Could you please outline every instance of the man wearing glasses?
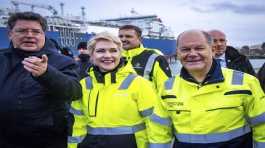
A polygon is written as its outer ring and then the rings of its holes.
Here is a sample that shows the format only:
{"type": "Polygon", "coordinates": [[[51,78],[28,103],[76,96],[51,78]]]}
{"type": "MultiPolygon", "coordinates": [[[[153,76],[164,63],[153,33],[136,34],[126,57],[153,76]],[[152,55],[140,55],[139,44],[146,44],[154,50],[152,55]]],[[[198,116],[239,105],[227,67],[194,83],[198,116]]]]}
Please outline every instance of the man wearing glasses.
{"type": "Polygon", "coordinates": [[[11,15],[8,21],[8,33],[11,44],[10,48],[3,50],[0,54],[0,66],[3,70],[0,74],[0,115],[1,119],[0,128],[0,148],[31,148],[35,147],[42,148],[62,148],[66,147],[67,141],[67,119],[66,102],[72,99],[78,99],[81,95],[81,88],[79,82],[77,71],[78,67],[72,59],[59,54],[49,40],[45,38],[45,32],[47,28],[47,23],[45,19],[37,13],[29,12],[20,12],[11,15]]]}

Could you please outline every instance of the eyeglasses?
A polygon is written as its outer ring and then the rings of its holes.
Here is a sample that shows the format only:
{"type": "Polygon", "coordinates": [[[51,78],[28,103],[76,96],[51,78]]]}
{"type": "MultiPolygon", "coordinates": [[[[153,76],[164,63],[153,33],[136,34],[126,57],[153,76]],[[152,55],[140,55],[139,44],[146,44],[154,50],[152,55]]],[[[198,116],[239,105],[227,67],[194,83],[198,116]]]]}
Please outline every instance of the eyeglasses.
{"type": "Polygon", "coordinates": [[[30,33],[35,36],[40,35],[44,33],[41,29],[30,29],[16,28],[18,29],[14,29],[14,32],[18,34],[24,35],[28,35],[26,34],[30,33]]]}

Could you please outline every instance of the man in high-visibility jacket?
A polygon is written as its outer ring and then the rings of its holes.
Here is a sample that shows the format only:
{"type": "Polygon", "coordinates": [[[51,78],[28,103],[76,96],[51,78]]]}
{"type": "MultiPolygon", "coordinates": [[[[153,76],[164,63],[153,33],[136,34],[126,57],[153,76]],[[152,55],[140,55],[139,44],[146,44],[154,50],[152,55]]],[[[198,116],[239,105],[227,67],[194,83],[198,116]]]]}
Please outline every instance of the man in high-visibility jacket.
{"type": "Polygon", "coordinates": [[[212,45],[212,40],[208,33],[198,30],[190,30],[182,33],[178,36],[177,43],[177,54],[183,66],[180,74],[166,81],[165,85],[161,92],[161,96],[163,100],[164,104],[168,111],[174,127],[174,135],[176,139],[174,145],[175,148],[249,148],[253,147],[257,148],[265,148],[265,95],[261,88],[257,79],[249,74],[226,68],[222,68],[215,60],[213,60],[211,47],[212,45]]]}
{"type": "Polygon", "coordinates": [[[168,63],[166,59],[163,57],[161,52],[157,49],[151,49],[143,47],[141,40],[142,31],[139,27],[132,25],[124,25],[119,28],[119,36],[122,42],[123,49],[123,55],[133,66],[138,75],[140,75],[149,80],[153,82],[154,86],[157,90],[162,87],[165,81],[170,77],[172,77],[171,71],[168,63]]]}

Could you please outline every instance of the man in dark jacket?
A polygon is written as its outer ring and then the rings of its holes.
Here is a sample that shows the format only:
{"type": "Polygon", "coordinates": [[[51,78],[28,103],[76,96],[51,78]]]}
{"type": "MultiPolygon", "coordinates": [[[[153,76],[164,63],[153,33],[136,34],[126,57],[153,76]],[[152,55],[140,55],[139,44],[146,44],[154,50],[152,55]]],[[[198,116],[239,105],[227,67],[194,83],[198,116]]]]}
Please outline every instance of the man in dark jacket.
{"type": "Polygon", "coordinates": [[[83,78],[87,76],[88,74],[88,70],[91,65],[92,65],[90,61],[89,50],[88,52],[87,46],[87,42],[80,42],[77,47],[77,49],[79,52],[79,56],[74,59],[78,62],[79,66],[79,74],[81,78],[83,78]]]}
{"type": "Polygon", "coordinates": [[[16,13],[11,15],[8,21],[9,37],[11,41],[11,47],[0,53],[0,65],[1,69],[0,78],[0,115],[1,119],[0,128],[0,148],[65,148],[67,144],[67,138],[66,103],[72,99],[77,99],[81,97],[81,87],[79,83],[79,78],[77,72],[78,67],[73,60],[58,53],[55,49],[51,49],[51,45],[45,37],[45,31],[47,27],[47,23],[45,19],[38,14],[31,12],[16,13]]]}
{"type": "Polygon", "coordinates": [[[226,67],[232,69],[233,69],[247,73],[255,76],[255,72],[250,62],[247,57],[239,53],[235,48],[231,46],[227,46],[227,42],[226,35],[222,32],[218,30],[210,30],[208,33],[213,37],[214,43],[213,47],[214,46],[213,50],[215,58],[219,60],[216,61],[219,61],[222,67],[226,67]]]}
{"type": "Polygon", "coordinates": [[[260,69],[257,75],[258,78],[260,82],[262,88],[265,93],[265,62],[262,67],[260,69]]]}

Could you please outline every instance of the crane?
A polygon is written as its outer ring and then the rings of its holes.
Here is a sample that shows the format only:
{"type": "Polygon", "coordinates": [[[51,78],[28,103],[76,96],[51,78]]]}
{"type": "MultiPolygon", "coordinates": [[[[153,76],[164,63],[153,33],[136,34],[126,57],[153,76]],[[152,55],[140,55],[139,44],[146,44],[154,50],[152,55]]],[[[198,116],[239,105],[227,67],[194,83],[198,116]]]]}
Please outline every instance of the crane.
{"type": "Polygon", "coordinates": [[[50,13],[51,11],[53,15],[57,15],[58,13],[57,11],[53,6],[49,5],[32,4],[32,3],[23,2],[15,0],[12,0],[11,3],[15,6],[15,10],[18,11],[19,9],[19,5],[24,5],[29,6],[31,7],[31,11],[35,11],[34,10],[35,7],[45,9],[50,11],[50,13]]]}

